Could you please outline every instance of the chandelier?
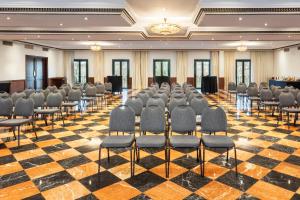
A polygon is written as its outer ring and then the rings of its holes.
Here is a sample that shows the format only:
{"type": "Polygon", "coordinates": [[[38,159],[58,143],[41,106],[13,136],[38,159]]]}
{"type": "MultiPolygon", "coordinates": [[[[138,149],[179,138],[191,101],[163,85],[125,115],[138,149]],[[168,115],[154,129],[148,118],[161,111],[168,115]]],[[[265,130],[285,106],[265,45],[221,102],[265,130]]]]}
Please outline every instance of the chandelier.
{"type": "Polygon", "coordinates": [[[153,24],[150,28],[150,30],[154,33],[164,35],[169,35],[178,33],[181,29],[180,26],[179,26],[175,24],[167,23],[167,18],[164,18],[164,22],[163,23],[153,24]]]}
{"type": "Polygon", "coordinates": [[[240,46],[237,47],[237,50],[241,52],[244,52],[248,50],[248,49],[247,45],[242,42],[240,46]]]}
{"type": "Polygon", "coordinates": [[[92,45],[91,44],[90,49],[93,51],[100,51],[101,50],[101,46],[96,44],[92,45]]]}

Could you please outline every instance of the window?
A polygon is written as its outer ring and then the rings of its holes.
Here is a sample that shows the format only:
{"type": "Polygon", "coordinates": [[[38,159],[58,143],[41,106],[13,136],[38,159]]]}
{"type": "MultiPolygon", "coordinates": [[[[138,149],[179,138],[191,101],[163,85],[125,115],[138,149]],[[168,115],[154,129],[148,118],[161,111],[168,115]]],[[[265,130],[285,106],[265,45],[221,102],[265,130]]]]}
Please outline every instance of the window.
{"type": "Polygon", "coordinates": [[[161,76],[171,77],[170,76],[170,60],[168,59],[154,59],[153,62],[153,73],[154,77],[161,76]]]}
{"type": "Polygon", "coordinates": [[[236,60],[236,84],[243,83],[244,83],[248,86],[251,81],[251,60],[236,60]]]}
{"type": "Polygon", "coordinates": [[[129,60],[127,59],[113,59],[112,62],[112,72],[114,76],[122,76],[122,88],[126,89],[128,88],[129,74],[129,60]]]}
{"type": "Polygon", "coordinates": [[[205,76],[210,76],[211,73],[210,60],[206,59],[195,59],[194,62],[194,76],[195,84],[196,88],[201,88],[202,77],[205,76]]]}
{"type": "Polygon", "coordinates": [[[77,83],[83,83],[83,84],[88,82],[88,60],[86,59],[75,59],[73,65],[74,63],[74,82],[77,83]]]}

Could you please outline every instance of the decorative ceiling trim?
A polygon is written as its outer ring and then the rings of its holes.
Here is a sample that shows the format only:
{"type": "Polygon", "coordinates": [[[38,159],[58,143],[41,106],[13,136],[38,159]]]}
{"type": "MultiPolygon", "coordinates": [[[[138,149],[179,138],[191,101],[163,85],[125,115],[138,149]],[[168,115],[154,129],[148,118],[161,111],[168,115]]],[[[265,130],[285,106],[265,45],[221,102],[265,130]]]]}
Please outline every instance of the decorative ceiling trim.
{"type": "Polygon", "coordinates": [[[270,14],[274,15],[279,14],[287,14],[285,15],[292,14],[300,14],[300,8],[296,7],[292,8],[201,8],[195,18],[194,23],[194,24],[199,25],[206,14],[228,14],[228,15],[245,13],[246,14],[270,14]]]}
{"type": "Polygon", "coordinates": [[[135,24],[136,23],[134,19],[130,14],[125,8],[17,8],[7,7],[9,8],[4,7],[0,7],[0,13],[6,13],[27,14],[74,14],[78,15],[85,14],[106,15],[119,15],[131,25],[135,24]]]}

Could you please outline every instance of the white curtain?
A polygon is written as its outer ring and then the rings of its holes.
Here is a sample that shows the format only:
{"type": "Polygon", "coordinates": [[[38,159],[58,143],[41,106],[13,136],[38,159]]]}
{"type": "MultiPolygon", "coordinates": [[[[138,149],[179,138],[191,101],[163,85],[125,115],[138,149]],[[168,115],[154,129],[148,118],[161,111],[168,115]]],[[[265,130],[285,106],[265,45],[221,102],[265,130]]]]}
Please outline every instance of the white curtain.
{"type": "Polygon", "coordinates": [[[250,52],[251,56],[251,63],[253,74],[254,81],[258,84],[260,84],[260,82],[268,82],[268,81],[274,74],[274,62],[273,57],[274,59],[273,51],[252,51],[250,52]]]}
{"type": "Polygon", "coordinates": [[[182,84],[187,81],[188,66],[187,51],[177,51],[176,58],[176,72],[177,82],[180,84],[182,84]]]}
{"type": "Polygon", "coordinates": [[[64,65],[64,75],[66,79],[66,82],[70,84],[74,83],[73,82],[73,67],[74,53],[75,55],[74,51],[64,51],[63,57],[64,65]]]}
{"type": "Polygon", "coordinates": [[[227,91],[228,83],[231,82],[235,82],[235,52],[233,51],[225,51],[224,54],[224,74],[225,84],[225,88],[227,91]]]}
{"type": "Polygon", "coordinates": [[[103,83],[104,81],[104,52],[102,51],[95,51],[97,52],[93,52],[93,60],[94,76],[95,82],[99,82],[103,83]]]}
{"type": "Polygon", "coordinates": [[[133,89],[138,89],[138,90],[146,88],[148,83],[148,76],[147,72],[148,66],[148,52],[146,51],[138,51],[134,52],[134,60],[133,79],[133,89]]]}
{"type": "Polygon", "coordinates": [[[210,52],[211,62],[211,67],[212,67],[211,71],[213,76],[215,76],[219,77],[219,51],[212,51],[210,52]]]}

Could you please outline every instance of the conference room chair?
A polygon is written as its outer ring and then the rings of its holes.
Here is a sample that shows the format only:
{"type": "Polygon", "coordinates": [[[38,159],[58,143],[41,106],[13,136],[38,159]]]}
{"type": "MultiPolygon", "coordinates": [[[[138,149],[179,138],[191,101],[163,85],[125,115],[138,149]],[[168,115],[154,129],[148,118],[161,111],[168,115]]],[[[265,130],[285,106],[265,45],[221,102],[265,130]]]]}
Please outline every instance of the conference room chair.
{"type": "Polygon", "coordinates": [[[236,92],[237,87],[235,83],[233,82],[229,82],[228,85],[227,98],[227,100],[229,95],[229,99],[231,102],[231,97],[233,94],[236,95],[237,91],[236,92]]]}
{"type": "Polygon", "coordinates": [[[137,97],[131,97],[126,100],[125,105],[126,105],[132,109],[135,113],[135,126],[140,126],[140,118],[143,108],[143,103],[142,99],[141,99],[137,97]]]}
{"type": "Polygon", "coordinates": [[[105,86],[102,84],[96,84],[96,93],[97,103],[98,105],[100,101],[100,105],[102,109],[103,103],[103,101],[106,106],[107,104],[105,92],[105,86]]]}
{"type": "Polygon", "coordinates": [[[196,115],[196,126],[201,126],[201,117],[203,113],[204,110],[209,107],[209,106],[208,102],[206,98],[194,98],[191,100],[191,104],[190,104],[196,115]]]}
{"type": "Polygon", "coordinates": [[[14,107],[15,106],[18,99],[22,98],[26,98],[26,94],[23,92],[14,92],[11,96],[13,103],[14,107]]]}
{"type": "MultiPolygon", "coordinates": [[[[94,86],[87,85],[86,89],[85,90],[85,94],[82,98],[82,100],[84,104],[84,107],[85,105],[88,109],[89,104],[90,104],[92,108],[92,112],[94,112],[94,104],[95,104],[97,99],[96,95],[97,91],[96,93],[96,87],[94,86]]],[[[97,106],[97,111],[98,109],[98,104],[97,106]]]]}
{"type": "Polygon", "coordinates": [[[282,92],[279,97],[279,104],[278,109],[279,107],[279,113],[277,123],[279,123],[279,119],[283,120],[283,113],[286,113],[287,115],[287,120],[288,128],[290,125],[290,115],[291,113],[295,114],[295,119],[297,118],[296,115],[297,114],[300,112],[300,109],[295,106],[297,106],[295,97],[291,92],[287,91],[286,92],[282,92]]]}
{"type": "MultiPolygon", "coordinates": [[[[13,111],[13,102],[11,98],[9,97],[3,96],[5,97],[0,97],[0,109],[1,107],[0,112],[0,121],[5,121],[3,120],[10,119],[12,117],[13,111]]],[[[14,139],[16,139],[16,137],[14,129],[13,128],[14,139]]],[[[8,142],[9,138],[8,136],[7,140],[8,142]]]]}
{"type": "Polygon", "coordinates": [[[253,102],[256,102],[257,106],[260,100],[259,94],[257,86],[252,86],[254,87],[250,86],[252,87],[248,87],[247,92],[247,97],[248,97],[247,99],[250,103],[250,112],[252,115],[253,102]]]}
{"type": "MultiPolygon", "coordinates": [[[[70,90],[69,91],[67,101],[66,101],[62,103],[62,107],[66,109],[66,111],[67,117],[70,112],[69,109],[73,109],[77,107],[78,107],[79,112],[82,113],[81,100],[82,94],[80,89],[74,90],[76,89],[72,89],[70,90]]],[[[75,116],[74,116],[76,119],[76,112],[75,110],[75,116]]]]}
{"type": "Polygon", "coordinates": [[[0,98],[9,98],[11,96],[6,92],[0,92],[0,98]]]}
{"type": "Polygon", "coordinates": [[[138,93],[137,96],[137,97],[141,99],[143,103],[143,107],[145,107],[147,105],[147,101],[148,101],[150,97],[149,96],[145,91],[142,91],[138,93]]]}
{"type": "Polygon", "coordinates": [[[274,115],[274,111],[277,107],[278,109],[279,102],[274,100],[272,92],[269,88],[262,88],[260,92],[260,100],[258,108],[258,118],[262,107],[264,110],[265,115],[266,117],[267,107],[271,108],[272,112],[272,115],[274,115]]]}
{"type": "Polygon", "coordinates": [[[55,86],[48,86],[47,89],[51,92],[55,92],[56,89],[57,91],[57,87],[55,86]]]}
{"type": "Polygon", "coordinates": [[[24,92],[26,96],[26,98],[29,98],[31,94],[35,92],[35,90],[33,89],[26,89],[22,92],[24,92]]]}
{"type": "Polygon", "coordinates": [[[261,82],[259,86],[259,91],[260,91],[264,88],[269,88],[268,83],[266,82],[261,82]]]}

